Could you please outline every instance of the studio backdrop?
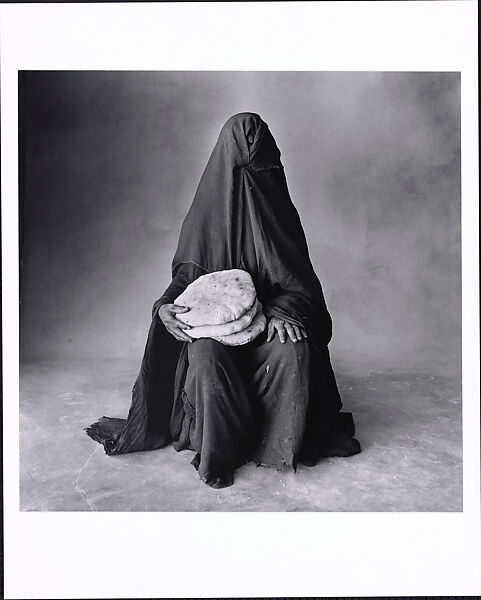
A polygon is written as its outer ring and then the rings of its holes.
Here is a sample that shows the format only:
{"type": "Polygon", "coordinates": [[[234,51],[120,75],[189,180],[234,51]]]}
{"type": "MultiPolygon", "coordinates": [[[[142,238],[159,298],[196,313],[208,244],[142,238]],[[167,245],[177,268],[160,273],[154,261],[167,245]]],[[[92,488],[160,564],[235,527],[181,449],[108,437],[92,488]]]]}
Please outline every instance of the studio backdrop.
{"type": "Polygon", "coordinates": [[[46,72],[20,72],[20,235],[21,353],[23,358],[92,357],[140,360],[151,317],[152,304],[170,282],[170,267],[180,228],[222,124],[235,112],[258,112],[268,124],[280,148],[291,196],[300,214],[314,267],[321,281],[335,328],[330,350],[336,367],[347,370],[446,373],[459,374],[461,355],[460,157],[460,78],[458,73],[306,72],[46,72]]]}

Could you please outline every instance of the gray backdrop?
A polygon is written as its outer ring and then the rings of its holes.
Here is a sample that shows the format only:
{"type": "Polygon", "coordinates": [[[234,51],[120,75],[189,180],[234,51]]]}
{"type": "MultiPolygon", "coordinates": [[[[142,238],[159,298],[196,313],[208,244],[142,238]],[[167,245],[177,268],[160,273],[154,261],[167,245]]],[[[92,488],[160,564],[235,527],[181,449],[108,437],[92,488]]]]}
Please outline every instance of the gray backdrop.
{"type": "Polygon", "coordinates": [[[455,73],[305,72],[24,72],[20,77],[21,155],[21,353],[28,358],[83,357],[131,358],[140,361],[150,319],[151,305],[169,283],[169,270],[180,227],[221,126],[230,115],[242,111],[258,112],[268,123],[281,151],[291,195],[300,213],[314,265],[321,281],[335,326],[331,350],[335,367],[376,371],[458,372],[460,367],[461,318],[460,199],[460,77],[455,73]]]}

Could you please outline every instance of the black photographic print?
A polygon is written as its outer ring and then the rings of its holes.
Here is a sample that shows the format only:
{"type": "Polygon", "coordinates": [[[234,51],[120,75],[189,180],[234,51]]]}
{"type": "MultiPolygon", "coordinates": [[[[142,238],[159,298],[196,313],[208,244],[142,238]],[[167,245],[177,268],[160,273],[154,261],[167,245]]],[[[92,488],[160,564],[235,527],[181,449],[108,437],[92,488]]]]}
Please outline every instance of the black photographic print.
{"type": "Polygon", "coordinates": [[[20,511],[189,512],[462,512],[461,260],[461,77],[457,71],[46,71],[19,70],[20,394],[20,511]]]}

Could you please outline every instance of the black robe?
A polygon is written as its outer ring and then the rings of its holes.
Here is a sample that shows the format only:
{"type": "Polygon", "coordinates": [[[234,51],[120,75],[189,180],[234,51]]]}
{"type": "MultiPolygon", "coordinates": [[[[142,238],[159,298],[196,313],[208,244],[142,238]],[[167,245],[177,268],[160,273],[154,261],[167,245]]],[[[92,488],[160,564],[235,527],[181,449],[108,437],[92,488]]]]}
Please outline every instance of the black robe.
{"type": "MultiPolygon", "coordinates": [[[[354,427],[351,413],[340,413],[341,403],[327,349],[332,333],[332,323],[318,278],[313,269],[299,216],[290,198],[279,151],[266,123],[255,113],[240,113],[230,118],[224,126],[202,176],[191,207],[183,223],[176,252],[172,264],[172,283],[153,306],[151,323],[140,371],[132,391],[132,401],[127,420],[104,417],[86,429],[89,435],[103,444],[108,455],[159,448],[174,441],[177,449],[193,448],[192,440],[186,440],[186,405],[184,388],[189,367],[188,344],[177,341],[167,332],[158,316],[159,307],[174,300],[190,282],[203,274],[225,269],[238,268],[246,270],[252,276],[258,297],[268,318],[277,317],[304,328],[308,335],[310,373],[316,378],[315,382],[305,382],[311,396],[306,400],[302,456],[295,457],[290,466],[295,467],[297,459],[312,464],[322,455],[349,455],[360,451],[359,443],[353,439],[354,427]]],[[[263,339],[251,342],[254,349],[263,339]]],[[[252,458],[248,453],[239,460],[252,458]]]]}

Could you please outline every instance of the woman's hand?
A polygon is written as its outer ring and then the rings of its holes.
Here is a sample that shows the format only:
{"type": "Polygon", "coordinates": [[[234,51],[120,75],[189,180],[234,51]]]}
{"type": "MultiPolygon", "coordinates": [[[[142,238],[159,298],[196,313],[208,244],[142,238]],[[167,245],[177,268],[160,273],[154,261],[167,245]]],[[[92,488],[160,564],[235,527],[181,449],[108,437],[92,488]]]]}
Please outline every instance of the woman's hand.
{"type": "Polygon", "coordinates": [[[294,344],[296,343],[304,338],[307,338],[307,334],[304,329],[296,325],[294,325],[276,317],[272,317],[268,323],[267,342],[270,342],[275,336],[275,332],[277,331],[281,343],[285,343],[288,335],[294,344]]]}
{"type": "Polygon", "coordinates": [[[173,304],[163,304],[158,311],[158,315],[168,332],[177,340],[187,342],[191,342],[194,340],[186,334],[185,331],[190,329],[189,325],[183,323],[175,317],[176,313],[183,313],[188,312],[190,308],[173,304]]]}

